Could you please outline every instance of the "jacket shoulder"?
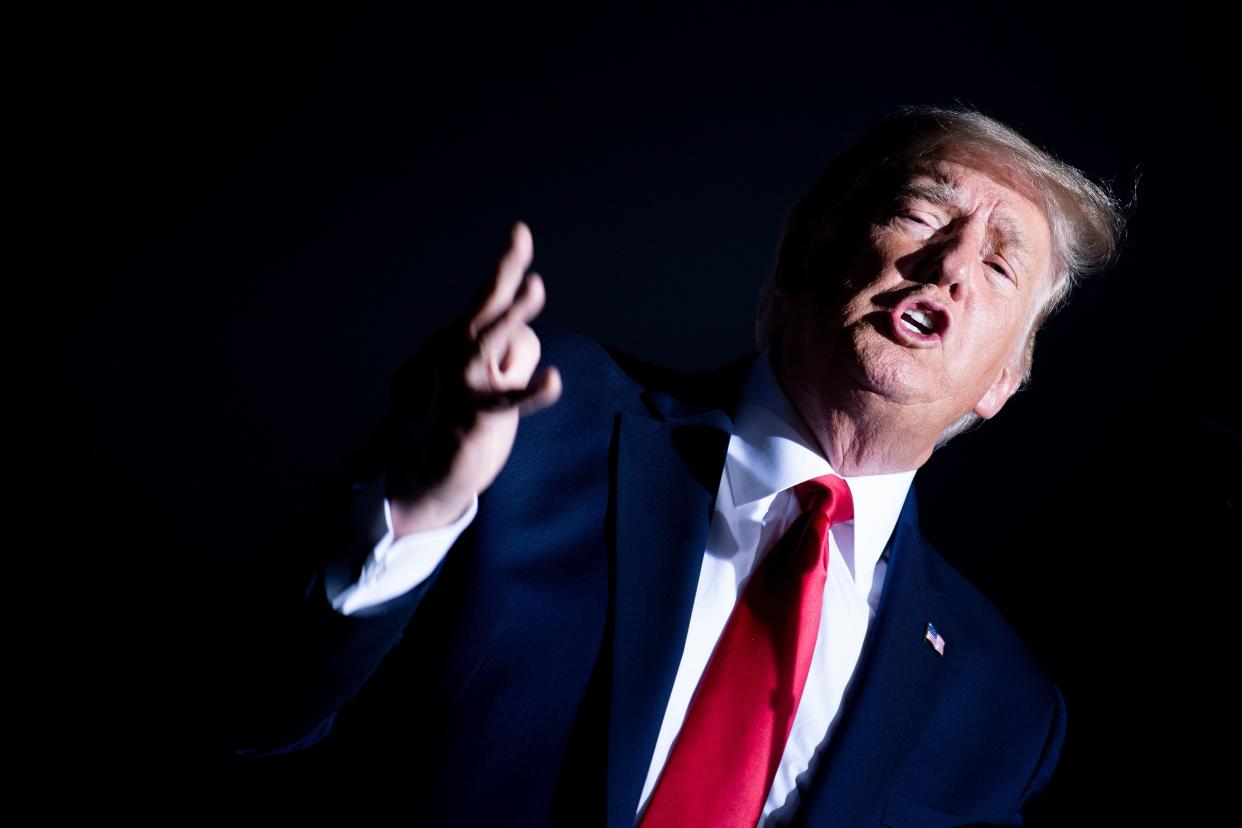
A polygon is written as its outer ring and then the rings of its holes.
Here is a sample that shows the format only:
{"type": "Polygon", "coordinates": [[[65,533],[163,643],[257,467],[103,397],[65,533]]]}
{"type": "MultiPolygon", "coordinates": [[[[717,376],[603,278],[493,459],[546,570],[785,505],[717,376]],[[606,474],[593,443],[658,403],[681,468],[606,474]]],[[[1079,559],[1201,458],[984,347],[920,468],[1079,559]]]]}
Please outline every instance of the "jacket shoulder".
{"type": "Polygon", "coordinates": [[[701,375],[684,372],[639,358],[612,346],[554,324],[537,320],[530,325],[540,339],[541,355],[537,371],[550,365],[557,367],[562,376],[564,390],[562,399],[552,409],[569,399],[571,407],[585,406],[589,408],[605,406],[612,410],[658,416],[658,412],[648,401],[648,393],[654,391],[684,394],[693,387],[695,379],[701,375]]]}

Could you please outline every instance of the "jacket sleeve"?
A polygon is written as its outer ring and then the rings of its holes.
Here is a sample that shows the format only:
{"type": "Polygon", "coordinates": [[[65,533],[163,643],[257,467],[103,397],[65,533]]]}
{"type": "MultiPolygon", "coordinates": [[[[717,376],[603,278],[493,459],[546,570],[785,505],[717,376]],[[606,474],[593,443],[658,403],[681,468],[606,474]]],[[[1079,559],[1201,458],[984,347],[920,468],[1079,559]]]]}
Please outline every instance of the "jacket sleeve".
{"type": "Polygon", "coordinates": [[[304,750],[328,735],[341,708],[353,699],[406,632],[424,596],[432,588],[445,563],[442,557],[425,579],[396,597],[343,613],[334,608],[331,600],[359,578],[363,566],[384,534],[385,463],[410,424],[410,402],[417,404],[437,364],[436,348],[449,328],[440,329],[394,378],[394,406],[364,446],[336,470],[325,475],[308,509],[291,521],[281,541],[234,572],[205,609],[194,634],[200,637],[194,658],[202,671],[198,679],[212,701],[203,718],[208,749],[232,757],[261,757],[304,750]]]}
{"type": "Polygon", "coordinates": [[[1053,684],[1055,700],[1051,714],[1049,728],[1039,761],[1021,796],[1020,811],[1024,821],[1029,814],[1032,804],[1040,801],[1059,762],[1066,734],[1067,708],[1063,694],[1057,685],[1053,684]]]}
{"type": "Polygon", "coordinates": [[[396,540],[391,521],[389,500],[384,499],[385,534],[368,556],[357,579],[349,579],[344,589],[329,594],[331,605],[340,613],[349,615],[400,596],[424,581],[436,568],[477,513],[478,499],[477,493],[460,517],[444,527],[409,533],[396,540]]]}

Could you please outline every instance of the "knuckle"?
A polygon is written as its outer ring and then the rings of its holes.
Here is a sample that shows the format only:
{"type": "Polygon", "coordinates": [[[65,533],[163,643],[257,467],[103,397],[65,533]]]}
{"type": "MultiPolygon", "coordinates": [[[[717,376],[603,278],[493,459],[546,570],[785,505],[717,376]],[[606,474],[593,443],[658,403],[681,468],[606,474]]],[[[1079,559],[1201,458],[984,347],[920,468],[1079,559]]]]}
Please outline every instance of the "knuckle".
{"type": "Polygon", "coordinates": [[[476,353],[485,360],[489,354],[495,354],[498,348],[503,346],[505,338],[505,326],[503,317],[483,331],[476,341],[476,353]]]}
{"type": "Polygon", "coordinates": [[[528,325],[523,324],[515,330],[513,346],[519,353],[523,361],[529,360],[532,364],[538,361],[541,351],[541,347],[538,337],[528,325]]]}
{"type": "Polygon", "coordinates": [[[460,379],[463,385],[468,388],[474,387],[475,383],[475,379],[479,372],[476,360],[472,359],[465,364],[460,373],[460,379]]]}

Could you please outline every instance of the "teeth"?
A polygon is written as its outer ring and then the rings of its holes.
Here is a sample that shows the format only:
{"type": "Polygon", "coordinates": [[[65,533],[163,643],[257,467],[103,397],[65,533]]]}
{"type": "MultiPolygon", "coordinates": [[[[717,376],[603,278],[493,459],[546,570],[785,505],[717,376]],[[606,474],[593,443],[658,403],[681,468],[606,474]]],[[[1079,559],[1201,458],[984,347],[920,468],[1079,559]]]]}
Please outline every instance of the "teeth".
{"type": "Polygon", "coordinates": [[[901,319],[903,323],[910,331],[926,335],[930,334],[934,332],[934,327],[929,316],[925,313],[920,311],[913,310],[903,313],[901,319]]]}

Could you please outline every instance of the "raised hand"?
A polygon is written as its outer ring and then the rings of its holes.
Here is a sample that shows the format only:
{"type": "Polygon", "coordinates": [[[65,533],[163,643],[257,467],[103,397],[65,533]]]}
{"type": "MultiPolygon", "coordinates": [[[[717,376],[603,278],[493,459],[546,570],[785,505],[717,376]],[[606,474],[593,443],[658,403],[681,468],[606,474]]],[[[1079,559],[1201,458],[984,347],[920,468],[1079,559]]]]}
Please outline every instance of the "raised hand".
{"type": "Polygon", "coordinates": [[[389,493],[394,531],[397,536],[447,525],[463,515],[473,496],[484,491],[501,471],[512,449],[520,418],[557,402],[562,389],[560,372],[552,365],[532,376],[542,354],[539,339],[528,323],[542,310],[546,298],[543,281],[535,271],[525,272],[533,257],[533,238],[527,225],[520,221],[513,227],[510,244],[463,325],[453,328],[454,341],[438,357],[426,418],[407,447],[390,464],[389,493]]]}

